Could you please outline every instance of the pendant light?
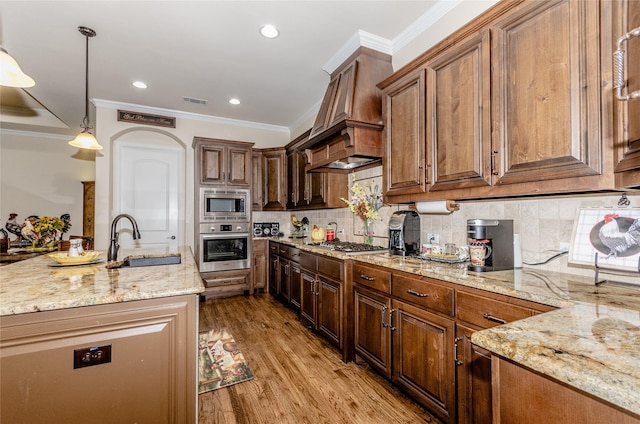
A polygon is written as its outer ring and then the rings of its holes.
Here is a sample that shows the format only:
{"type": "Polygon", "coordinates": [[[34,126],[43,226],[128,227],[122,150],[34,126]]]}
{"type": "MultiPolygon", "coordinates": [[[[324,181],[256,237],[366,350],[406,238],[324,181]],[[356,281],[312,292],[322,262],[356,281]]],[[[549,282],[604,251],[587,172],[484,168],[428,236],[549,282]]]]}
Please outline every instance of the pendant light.
{"type": "Polygon", "coordinates": [[[35,81],[30,77],[24,73],[16,61],[4,48],[0,47],[0,86],[3,86],[19,88],[27,88],[35,86],[35,81]]]}
{"type": "Polygon", "coordinates": [[[81,127],[84,130],[76,136],[77,137],[68,143],[72,146],[84,149],[95,150],[100,150],[103,148],[94,136],[89,130],[94,127],[90,126],[89,117],[89,97],[88,93],[89,79],[89,63],[88,59],[89,47],[89,37],[94,37],[97,33],[93,30],[83,26],[78,27],[78,29],[81,34],[85,36],[86,40],[86,50],[85,95],[85,115],[81,127]]]}

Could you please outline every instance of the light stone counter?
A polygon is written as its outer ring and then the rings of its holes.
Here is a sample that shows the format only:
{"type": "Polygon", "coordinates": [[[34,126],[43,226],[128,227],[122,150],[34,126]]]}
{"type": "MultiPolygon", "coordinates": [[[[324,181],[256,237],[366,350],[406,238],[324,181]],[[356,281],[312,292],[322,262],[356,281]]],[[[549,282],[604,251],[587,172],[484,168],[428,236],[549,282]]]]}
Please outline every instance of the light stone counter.
{"type": "MultiPolygon", "coordinates": [[[[107,269],[104,262],[91,265],[57,267],[52,259],[45,255],[8,265],[0,268],[0,316],[123,302],[200,293],[205,290],[191,251],[188,247],[182,247],[169,253],[181,253],[181,264],[107,269]]],[[[119,251],[119,257],[124,258],[129,255],[161,255],[169,252],[147,249],[132,249],[119,251]]],[[[106,251],[101,257],[106,259],[106,251]]]]}
{"type": "Polygon", "coordinates": [[[477,332],[472,335],[472,342],[500,356],[594,396],[605,400],[640,417],[640,286],[609,284],[595,286],[592,278],[531,269],[479,273],[468,271],[465,264],[451,265],[385,254],[361,255],[350,256],[286,239],[277,240],[312,252],[344,259],[350,259],[445,281],[468,287],[489,291],[560,308],[544,314],[477,332]]]}

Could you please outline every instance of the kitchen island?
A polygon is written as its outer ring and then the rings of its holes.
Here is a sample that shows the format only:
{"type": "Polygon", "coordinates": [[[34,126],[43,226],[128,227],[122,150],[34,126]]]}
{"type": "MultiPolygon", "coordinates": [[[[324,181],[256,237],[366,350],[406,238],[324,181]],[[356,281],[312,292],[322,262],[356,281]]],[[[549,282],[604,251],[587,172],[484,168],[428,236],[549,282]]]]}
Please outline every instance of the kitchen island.
{"type": "MultiPolygon", "coordinates": [[[[45,255],[0,268],[0,354],[2,406],[0,420],[4,423],[33,422],[64,423],[86,421],[97,423],[129,422],[192,423],[196,421],[197,388],[197,332],[198,296],[204,289],[191,252],[188,247],[177,250],[181,256],[181,264],[107,269],[104,262],[86,265],[61,267],[45,255]]],[[[154,250],[135,249],[119,252],[123,259],[127,254],[161,256],[167,253],[154,250]]]]}
{"type": "Polygon", "coordinates": [[[449,283],[461,289],[480,290],[559,309],[472,333],[471,342],[501,358],[611,407],[615,411],[620,411],[634,423],[640,418],[640,286],[609,284],[595,286],[592,278],[538,270],[532,268],[480,273],[467,270],[466,264],[446,264],[409,257],[394,256],[386,253],[351,256],[304,243],[298,240],[278,239],[278,242],[293,245],[300,249],[359,263],[368,264],[449,283]]]}

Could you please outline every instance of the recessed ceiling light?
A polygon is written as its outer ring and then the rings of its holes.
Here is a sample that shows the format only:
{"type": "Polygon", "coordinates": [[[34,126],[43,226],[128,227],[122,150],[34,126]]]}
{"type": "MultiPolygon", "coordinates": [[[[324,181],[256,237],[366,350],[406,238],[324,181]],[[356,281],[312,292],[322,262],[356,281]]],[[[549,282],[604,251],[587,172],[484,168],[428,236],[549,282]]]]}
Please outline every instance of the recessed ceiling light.
{"type": "Polygon", "coordinates": [[[136,81],[132,83],[133,86],[137,88],[141,88],[142,89],[147,88],[147,86],[144,82],[140,81],[136,81]]]}
{"type": "Polygon", "coordinates": [[[264,37],[269,38],[274,38],[278,37],[279,33],[279,30],[274,26],[270,24],[266,25],[265,25],[260,28],[260,32],[264,37]]]}
{"type": "Polygon", "coordinates": [[[237,105],[240,104],[240,100],[236,98],[231,98],[230,100],[229,98],[229,103],[233,105],[237,105]]]}

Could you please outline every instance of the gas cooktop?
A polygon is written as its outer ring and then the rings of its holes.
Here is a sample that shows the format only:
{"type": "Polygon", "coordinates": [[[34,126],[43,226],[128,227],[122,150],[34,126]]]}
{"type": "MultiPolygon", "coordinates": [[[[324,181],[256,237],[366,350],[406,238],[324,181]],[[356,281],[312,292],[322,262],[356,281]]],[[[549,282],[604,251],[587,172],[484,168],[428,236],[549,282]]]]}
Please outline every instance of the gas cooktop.
{"type": "Polygon", "coordinates": [[[383,253],[388,251],[388,248],[382,246],[378,246],[361,243],[334,240],[332,241],[328,241],[318,244],[314,244],[314,246],[325,249],[343,253],[349,255],[367,254],[376,253],[383,253]]]}

